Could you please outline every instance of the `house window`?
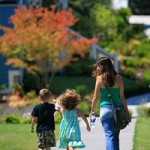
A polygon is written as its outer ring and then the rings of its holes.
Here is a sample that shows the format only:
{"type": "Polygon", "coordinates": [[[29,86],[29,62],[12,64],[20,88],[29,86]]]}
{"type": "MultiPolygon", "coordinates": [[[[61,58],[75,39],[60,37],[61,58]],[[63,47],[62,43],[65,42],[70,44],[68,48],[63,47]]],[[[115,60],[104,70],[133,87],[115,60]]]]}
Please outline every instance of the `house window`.
{"type": "Polygon", "coordinates": [[[21,78],[21,74],[19,70],[10,70],[8,74],[9,76],[9,88],[11,91],[13,84],[17,83],[20,84],[21,78]]]}
{"type": "Polygon", "coordinates": [[[14,75],[13,82],[14,83],[20,83],[20,76],[18,75],[14,75]]]}

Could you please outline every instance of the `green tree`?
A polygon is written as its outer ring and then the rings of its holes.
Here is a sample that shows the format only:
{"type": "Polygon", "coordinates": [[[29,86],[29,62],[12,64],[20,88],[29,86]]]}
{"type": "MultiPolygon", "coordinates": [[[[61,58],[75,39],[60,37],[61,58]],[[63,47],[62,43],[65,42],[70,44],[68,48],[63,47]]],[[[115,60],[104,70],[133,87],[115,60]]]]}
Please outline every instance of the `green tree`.
{"type": "Polygon", "coordinates": [[[112,38],[116,37],[117,27],[117,21],[115,15],[112,11],[108,9],[104,6],[99,5],[95,5],[91,10],[90,13],[90,17],[91,17],[93,21],[95,26],[93,27],[94,29],[93,28],[94,35],[95,35],[100,38],[101,42],[103,40],[110,39],[114,39],[112,38]]]}

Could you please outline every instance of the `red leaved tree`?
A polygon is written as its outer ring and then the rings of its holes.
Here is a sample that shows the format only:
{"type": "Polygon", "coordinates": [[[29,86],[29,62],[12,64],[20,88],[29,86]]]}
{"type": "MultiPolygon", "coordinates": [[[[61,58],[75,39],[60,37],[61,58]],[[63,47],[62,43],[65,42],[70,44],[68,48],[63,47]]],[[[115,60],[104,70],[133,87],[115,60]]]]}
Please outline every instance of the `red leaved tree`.
{"type": "Polygon", "coordinates": [[[51,72],[55,73],[58,70],[62,69],[71,62],[73,58],[73,54],[77,54],[84,58],[85,55],[94,41],[95,43],[96,39],[77,38],[75,32],[70,32],[66,29],[72,26],[76,23],[78,19],[73,16],[71,9],[56,12],[55,6],[51,6],[51,11],[46,8],[37,8],[35,9],[31,8],[27,9],[26,7],[20,7],[15,10],[15,14],[9,18],[14,27],[10,28],[1,26],[0,27],[4,32],[3,36],[0,37],[0,53],[5,56],[7,60],[6,64],[11,65],[14,67],[20,67],[24,68],[28,71],[34,74],[43,78],[39,78],[40,88],[48,83],[49,85],[49,78],[48,73],[51,72]]]}

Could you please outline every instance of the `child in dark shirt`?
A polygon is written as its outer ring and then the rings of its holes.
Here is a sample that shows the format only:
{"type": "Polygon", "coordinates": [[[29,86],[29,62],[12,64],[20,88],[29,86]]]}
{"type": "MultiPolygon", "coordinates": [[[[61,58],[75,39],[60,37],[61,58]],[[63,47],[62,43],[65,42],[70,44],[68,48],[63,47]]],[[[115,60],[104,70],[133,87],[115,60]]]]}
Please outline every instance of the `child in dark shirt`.
{"type": "Polygon", "coordinates": [[[35,131],[34,130],[34,126],[37,120],[37,125],[36,129],[38,140],[38,146],[39,150],[45,150],[43,149],[50,150],[51,150],[51,147],[55,147],[56,144],[54,130],[55,130],[54,115],[55,109],[55,105],[51,103],[48,103],[49,99],[51,95],[51,92],[47,89],[41,89],[39,93],[39,96],[41,103],[36,105],[33,109],[32,114],[31,112],[32,117],[31,128],[31,132],[35,131]]]}

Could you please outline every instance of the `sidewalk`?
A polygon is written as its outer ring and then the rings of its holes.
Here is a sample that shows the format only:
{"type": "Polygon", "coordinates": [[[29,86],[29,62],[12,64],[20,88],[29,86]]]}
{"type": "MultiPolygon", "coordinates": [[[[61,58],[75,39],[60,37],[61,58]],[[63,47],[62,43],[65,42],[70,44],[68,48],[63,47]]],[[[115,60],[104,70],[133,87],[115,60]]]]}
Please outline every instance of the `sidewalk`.
{"type": "MultiPolygon", "coordinates": [[[[103,129],[100,122],[99,118],[98,117],[96,121],[96,125],[89,133],[86,129],[86,127],[83,121],[80,122],[81,135],[82,139],[82,140],[86,146],[84,149],[85,150],[105,150],[105,139],[103,129]]],[[[135,117],[132,121],[125,129],[121,130],[120,137],[120,149],[123,150],[132,150],[133,143],[134,129],[135,124],[136,120],[135,117]]],[[[58,150],[58,148],[54,148],[51,150],[58,150]]],[[[79,150],[78,148],[77,150],[79,150]]]]}

